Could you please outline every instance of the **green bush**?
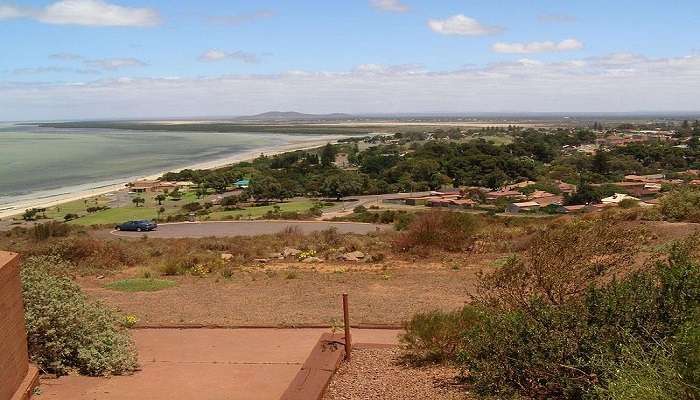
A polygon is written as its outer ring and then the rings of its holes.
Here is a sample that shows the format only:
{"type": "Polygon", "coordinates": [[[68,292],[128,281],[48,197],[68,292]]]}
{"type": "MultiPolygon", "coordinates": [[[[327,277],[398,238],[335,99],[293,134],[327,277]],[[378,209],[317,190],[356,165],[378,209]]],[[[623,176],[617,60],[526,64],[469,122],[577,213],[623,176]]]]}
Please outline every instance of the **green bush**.
{"type": "Polygon", "coordinates": [[[679,221],[700,222],[700,190],[693,188],[681,188],[664,195],[660,200],[660,206],[661,212],[666,219],[673,221],[679,221]]]}
{"type": "Polygon", "coordinates": [[[609,380],[606,387],[596,387],[594,393],[600,398],[612,400],[668,400],[691,399],[692,393],[688,392],[689,388],[677,371],[675,361],[671,353],[661,345],[651,350],[645,350],[643,345],[636,343],[622,347],[620,363],[609,365],[609,380]]]}
{"type": "Polygon", "coordinates": [[[79,286],[68,279],[53,273],[71,268],[56,257],[34,257],[25,261],[21,272],[29,350],[32,361],[36,363],[45,371],[66,375],[71,369],[87,375],[127,374],[134,371],[136,367],[136,352],[130,336],[120,324],[118,315],[100,303],[88,300],[82,292],[79,286]]]}
{"type": "Polygon", "coordinates": [[[415,315],[405,326],[405,334],[401,335],[400,340],[410,359],[415,362],[440,362],[454,359],[460,347],[464,333],[471,328],[480,319],[480,314],[476,309],[467,306],[461,310],[449,312],[435,311],[415,315]]]}
{"type": "MultiPolygon", "coordinates": [[[[487,298],[485,302],[476,301],[464,325],[454,314],[439,313],[419,314],[406,327],[406,349],[408,356],[420,359],[445,359],[456,362],[461,366],[472,389],[478,394],[500,398],[514,397],[560,399],[677,399],[696,400],[700,398],[698,381],[700,360],[700,265],[690,257],[695,247],[692,241],[672,245],[666,259],[658,262],[657,267],[631,273],[621,279],[592,284],[581,294],[554,301],[538,294],[525,286],[517,286],[532,296],[524,300],[495,302],[487,298]]],[[[511,292],[503,290],[502,295],[507,296],[511,292]]],[[[503,268],[513,268],[507,262],[503,268]]]]}
{"type": "MultiPolygon", "coordinates": [[[[660,344],[672,346],[676,336],[688,324],[700,324],[696,311],[700,305],[700,267],[689,259],[689,245],[676,243],[671,250],[667,260],[659,264],[655,270],[637,272],[621,280],[591,288],[582,296],[558,304],[536,299],[519,308],[511,309],[487,309],[481,323],[466,333],[459,359],[469,373],[477,391],[486,394],[516,392],[524,396],[555,398],[583,398],[596,391],[608,390],[613,382],[625,382],[645,373],[642,364],[630,364],[623,349],[638,345],[649,360],[659,358],[654,352],[660,344]],[[624,375],[609,372],[625,370],[624,375]]],[[[656,372],[658,379],[667,375],[660,363],[656,372]]],[[[654,385],[657,381],[650,378],[647,384],[654,385]]]]}

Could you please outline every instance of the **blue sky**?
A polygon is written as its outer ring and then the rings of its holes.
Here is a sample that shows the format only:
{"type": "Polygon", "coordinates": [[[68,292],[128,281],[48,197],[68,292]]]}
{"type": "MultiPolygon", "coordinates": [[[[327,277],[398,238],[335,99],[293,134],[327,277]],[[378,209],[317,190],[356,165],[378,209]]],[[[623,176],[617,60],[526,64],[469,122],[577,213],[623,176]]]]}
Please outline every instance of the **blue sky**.
{"type": "Polygon", "coordinates": [[[257,1],[65,0],[0,2],[0,85],[0,120],[238,115],[283,108],[311,112],[378,112],[657,111],[700,110],[700,27],[697,23],[700,7],[697,1],[679,0],[669,3],[648,0],[588,1],[560,0],[440,0],[257,1]]]}

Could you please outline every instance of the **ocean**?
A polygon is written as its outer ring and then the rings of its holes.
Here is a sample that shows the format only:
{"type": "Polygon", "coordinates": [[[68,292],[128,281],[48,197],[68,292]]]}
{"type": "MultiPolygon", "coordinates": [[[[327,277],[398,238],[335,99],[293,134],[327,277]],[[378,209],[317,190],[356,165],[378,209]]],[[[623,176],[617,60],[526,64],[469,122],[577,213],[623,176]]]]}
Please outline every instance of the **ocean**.
{"type": "Polygon", "coordinates": [[[20,201],[46,199],[102,188],[140,177],[199,164],[232,159],[240,155],[253,153],[257,150],[268,151],[298,143],[338,139],[330,135],[258,133],[166,132],[100,129],[60,129],[6,124],[0,126],[0,211],[9,209],[13,205],[20,201]]]}

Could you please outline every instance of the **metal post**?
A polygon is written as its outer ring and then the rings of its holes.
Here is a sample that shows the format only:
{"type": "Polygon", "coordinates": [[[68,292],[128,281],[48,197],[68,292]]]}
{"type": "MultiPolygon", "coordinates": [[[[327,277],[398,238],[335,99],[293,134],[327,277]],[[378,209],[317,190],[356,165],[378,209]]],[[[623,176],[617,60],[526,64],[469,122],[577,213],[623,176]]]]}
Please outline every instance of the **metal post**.
{"type": "Polygon", "coordinates": [[[348,295],[349,294],[345,293],[342,295],[343,303],[344,329],[345,331],[345,358],[348,362],[351,358],[351,353],[352,349],[350,327],[349,314],[348,299],[348,295]]]}

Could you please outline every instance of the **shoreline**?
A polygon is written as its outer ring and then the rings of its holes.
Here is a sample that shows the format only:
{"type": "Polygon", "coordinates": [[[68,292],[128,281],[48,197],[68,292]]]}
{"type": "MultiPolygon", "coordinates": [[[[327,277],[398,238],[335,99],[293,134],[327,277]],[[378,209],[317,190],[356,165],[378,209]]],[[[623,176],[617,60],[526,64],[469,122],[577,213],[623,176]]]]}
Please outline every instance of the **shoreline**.
{"type": "Polygon", "coordinates": [[[67,191],[53,195],[41,196],[2,205],[0,209],[0,220],[22,214],[25,210],[33,208],[48,208],[74,201],[116,192],[125,188],[127,183],[137,180],[152,180],[157,179],[167,172],[178,172],[185,169],[213,169],[225,167],[244,162],[251,161],[263,154],[267,156],[271,156],[293,151],[308,150],[320,147],[327,143],[336,144],[338,140],[347,136],[327,135],[325,139],[309,140],[303,140],[289,143],[281,146],[256,148],[228,157],[215,160],[201,162],[158,172],[153,174],[136,176],[108,181],[103,185],[98,185],[102,182],[94,183],[99,186],[85,189],[74,192],[67,191]]]}

